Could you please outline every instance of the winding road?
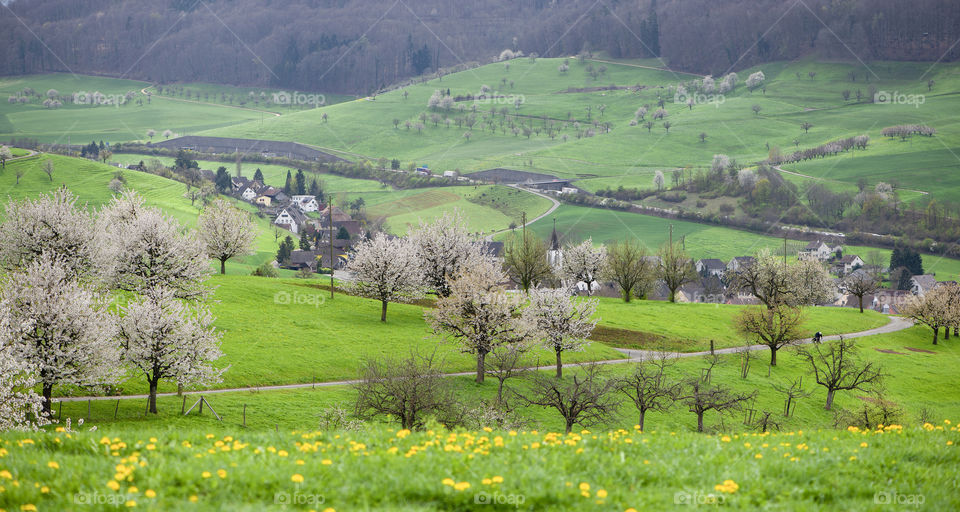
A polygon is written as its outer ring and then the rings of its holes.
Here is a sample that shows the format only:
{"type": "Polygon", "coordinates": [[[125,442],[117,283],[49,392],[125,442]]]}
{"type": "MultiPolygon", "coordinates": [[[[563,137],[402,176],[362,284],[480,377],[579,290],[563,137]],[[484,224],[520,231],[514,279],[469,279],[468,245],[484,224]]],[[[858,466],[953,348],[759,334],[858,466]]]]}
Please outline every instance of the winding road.
{"type": "MultiPolygon", "coordinates": [[[[524,226],[528,226],[548,216],[556,210],[561,204],[558,200],[548,195],[522,187],[518,184],[512,184],[507,186],[523,191],[548,199],[552,204],[548,210],[542,214],[527,222],[524,226]]],[[[492,232],[485,237],[487,241],[492,241],[494,236],[502,232],[510,231],[510,228],[505,229],[492,232]]]]}
{"type": "MultiPolygon", "coordinates": [[[[239,392],[252,392],[345,386],[356,384],[359,380],[342,380],[336,381],[248,387],[184,391],[182,395],[203,395],[239,392]]],[[[914,326],[911,320],[889,315],[890,322],[880,327],[864,331],[823,337],[823,341],[857,338],[900,331],[914,326]]],[[[627,357],[622,359],[594,361],[599,364],[620,364],[641,361],[658,355],[656,351],[617,349],[627,357]]],[[[134,395],[108,396],[54,397],[53,402],[65,402],[146,399],[149,395],[143,394],[134,395]]],[[[708,355],[709,351],[693,352],[674,353],[676,358],[687,358],[708,355]]],[[[731,354],[743,349],[743,347],[732,347],[714,350],[719,354],[731,354]]],[[[474,371],[446,373],[445,377],[468,376],[475,375],[474,371]]],[[[767,345],[750,345],[747,350],[768,350],[767,345]]],[[[528,368],[539,370],[554,370],[553,364],[528,368]]],[[[594,362],[564,364],[565,368],[583,366],[594,362]]],[[[158,397],[178,396],[175,392],[158,393],[158,397]]],[[[814,342],[810,337],[797,342],[800,344],[808,344],[814,342]]]]}

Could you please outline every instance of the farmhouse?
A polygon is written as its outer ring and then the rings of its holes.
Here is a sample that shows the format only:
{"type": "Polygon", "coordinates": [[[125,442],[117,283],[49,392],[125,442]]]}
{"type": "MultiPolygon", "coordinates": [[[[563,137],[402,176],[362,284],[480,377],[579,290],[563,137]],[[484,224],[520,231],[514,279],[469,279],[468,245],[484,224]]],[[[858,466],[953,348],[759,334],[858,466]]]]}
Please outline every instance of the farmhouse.
{"type": "Polygon", "coordinates": [[[701,259],[696,262],[696,271],[702,276],[714,276],[721,277],[725,272],[726,266],[722,260],[716,259],[701,259]]]}
{"type": "Polygon", "coordinates": [[[320,206],[314,195],[294,195],[291,199],[292,203],[299,207],[302,212],[314,212],[320,210],[320,206]]]}
{"type": "Polygon", "coordinates": [[[835,264],[837,272],[846,275],[857,269],[864,267],[864,262],[858,255],[846,255],[836,260],[835,264]]]}
{"type": "Polygon", "coordinates": [[[298,207],[289,206],[280,210],[273,224],[286,228],[297,235],[307,224],[308,220],[298,207]]]}
{"type": "Polygon", "coordinates": [[[731,259],[727,265],[726,270],[730,272],[735,273],[750,266],[755,262],[755,258],[751,256],[739,256],[731,259]]]}
{"type": "Polygon", "coordinates": [[[919,275],[911,277],[911,285],[910,292],[915,295],[922,296],[927,292],[937,286],[937,282],[935,276],[930,274],[923,275],[919,275]]]}

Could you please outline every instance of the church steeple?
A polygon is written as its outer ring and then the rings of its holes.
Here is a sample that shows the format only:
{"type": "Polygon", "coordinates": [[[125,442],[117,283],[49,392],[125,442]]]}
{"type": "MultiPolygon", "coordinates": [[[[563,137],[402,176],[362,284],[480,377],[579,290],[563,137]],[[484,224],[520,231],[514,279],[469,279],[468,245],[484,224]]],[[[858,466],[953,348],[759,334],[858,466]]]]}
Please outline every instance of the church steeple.
{"type": "Polygon", "coordinates": [[[556,218],[554,218],[553,221],[554,224],[553,229],[551,236],[551,244],[550,248],[552,251],[556,251],[560,250],[560,246],[559,239],[556,228],[556,218]]]}

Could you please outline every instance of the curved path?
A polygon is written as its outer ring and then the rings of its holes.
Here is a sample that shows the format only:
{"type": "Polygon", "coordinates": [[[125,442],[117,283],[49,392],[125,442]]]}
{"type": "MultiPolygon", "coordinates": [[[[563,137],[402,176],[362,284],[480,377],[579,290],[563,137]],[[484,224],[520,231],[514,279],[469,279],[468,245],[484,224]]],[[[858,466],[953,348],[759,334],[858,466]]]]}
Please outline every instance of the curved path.
{"type": "MultiPolygon", "coordinates": [[[[352,385],[358,383],[357,379],[336,381],[248,387],[186,391],[182,395],[220,394],[224,393],[283,390],[352,385]]],[[[824,336],[824,341],[855,338],[895,332],[914,326],[911,320],[893,316],[889,316],[890,322],[884,326],[864,331],[832,336],[824,336]]],[[[604,364],[618,364],[641,361],[657,354],[655,351],[616,349],[625,354],[628,358],[581,363],[564,364],[565,368],[575,367],[593,363],[604,364]]],[[[136,395],[104,396],[54,397],[53,402],[63,402],[144,399],[149,398],[145,393],[136,395]]],[[[709,355],[709,351],[703,352],[675,353],[676,358],[685,358],[709,355]]],[[[730,354],[742,349],[742,346],[715,350],[719,354],[730,354]]],[[[443,374],[449,377],[475,375],[475,371],[468,371],[443,374]]],[[[751,345],[748,350],[768,350],[767,345],[751,345]]],[[[550,364],[529,369],[546,370],[554,370],[554,366],[550,364]]],[[[175,392],[158,393],[158,397],[178,396],[175,392]]],[[[812,343],[812,338],[800,340],[799,344],[805,344],[812,343]]]]}
{"type": "MultiPolygon", "coordinates": [[[[507,186],[533,194],[549,200],[552,204],[550,208],[542,214],[527,222],[524,226],[528,226],[548,216],[556,210],[561,204],[558,200],[546,194],[522,187],[518,184],[512,184],[507,186]]],[[[492,241],[495,235],[511,230],[509,228],[501,230],[495,231],[489,234],[485,237],[487,241],[492,241]]]]}
{"type": "MultiPolygon", "coordinates": [[[[801,173],[794,171],[790,171],[782,168],[782,166],[774,166],[774,169],[782,173],[816,181],[827,181],[826,179],[813,176],[801,173]]],[[[904,190],[906,191],[918,193],[922,195],[929,195],[929,192],[924,191],[915,189],[910,189],[898,187],[899,190],[904,190]]]]}
{"type": "Polygon", "coordinates": [[[29,153],[25,155],[23,155],[16,157],[8,158],[5,163],[8,163],[19,160],[30,158],[39,154],[39,152],[32,150],[28,149],[29,153]]]}

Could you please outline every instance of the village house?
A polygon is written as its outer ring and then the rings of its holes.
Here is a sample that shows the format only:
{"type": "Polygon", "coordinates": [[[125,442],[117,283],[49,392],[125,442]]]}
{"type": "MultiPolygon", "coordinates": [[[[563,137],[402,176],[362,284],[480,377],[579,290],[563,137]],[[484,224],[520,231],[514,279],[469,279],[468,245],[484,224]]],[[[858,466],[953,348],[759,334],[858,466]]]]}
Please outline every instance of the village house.
{"type": "Polygon", "coordinates": [[[837,273],[841,273],[845,275],[849,274],[855,270],[864,267],[864,261],[857,255],[844,255],[844,256],[836,260],[835,264],[837,273]]]}
{"type": "Polygon", "coordinates": [[[307,224],[307,219],[298,207],[289,206],[280,210],[275,219],[274,224],[283,227],[297,235],[307,224]]]}
{"type": "Polygon", "coordinates": [[[925,274],[911,277],[911,286],[910,291],[913,295],[922,296],[927,292],[937,286],[935,275],[929,274],[925,274]]]}
{"type": "Polygon", "coordinates": [[[755,258],[751,256],[739,256],[731,259],[729,263],[727,264],[726,269],[727,272],[736,273],[750,266],[755,262],[755,258]]]}
{"type": "Polygon", "coordinates": [[[799,260],[804,260],[827,261],[832,257],[837,248],[832,249],[829,245],[821,241],[818,240],[809,242],[805,248],[799,251],[797,256],[799,260]]]}
{"type": "Polygon", "coordinates": [[[291,198],[292,203],[299,207],[301,211],[305,213],[310,212],[315,212],[320,210],[320,205],[317,201],[315,196],[311,195],[293,195],[291,198]]]}
{"type": "Polygon", "coordinates": [[[710,259],[701,259],[696,261],[696,271],[703,277],[711,276],[722,277],[726,270],[726,265],[722,260],[709,258],[710,259]]]}

